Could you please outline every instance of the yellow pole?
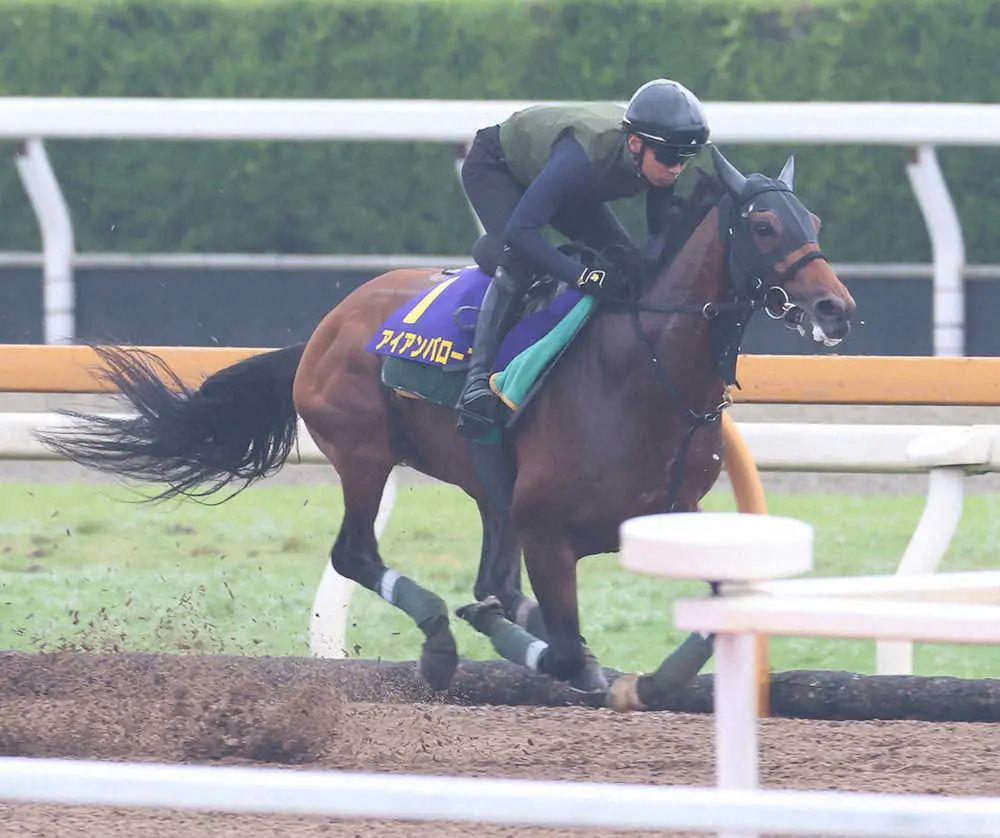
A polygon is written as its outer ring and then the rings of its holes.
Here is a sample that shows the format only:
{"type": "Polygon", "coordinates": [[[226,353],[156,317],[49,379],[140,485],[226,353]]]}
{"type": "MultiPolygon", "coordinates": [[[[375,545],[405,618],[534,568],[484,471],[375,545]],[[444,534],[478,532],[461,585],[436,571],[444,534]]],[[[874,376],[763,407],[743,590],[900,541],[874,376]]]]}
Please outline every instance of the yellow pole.
{"type": "MultiPolygon", "coordinates": [[[[0,392],[67,393],[92,393],[113,391],[112,387],[95,375],[103,366],[98,356],[91,347],[83,345],[54,346],[40,345],[0,345],[0,392]]],[[[221,369],[253,355],[269,350],[252,348],[208,347],[142,347],[162,358],[188,386],[198,386],[204,378],[221,369]]]]}
{"type": "MultiPolygon", "coordinates": [[[[724,464],[731,481],[738,509],[741,513],[767,514],[766,498],[759,472],[748,448],[734,421],[724,412],[722,419],[722,431],[725,447],[724,464]]],[[[770,716],[770,669],[769,638],[765,635],[756,635],[756,651],[758,716],[765,717],[770,716]]]]}
{"type": "Polygon", "coordinates": [[[901,357],[879,356],[800,356],[744,355],[739,359],[738,374],[742,388],[732,392],[734,400],[741,403],[987,405],[1000,404],[1000,357],[901,357]]]}
{"type": "MultiPolygon", "coordinates": [[[[873,404],[1000,405],[1000,357],[952,357],[754,356],[741,356],[738,369],[742,388],[731,393],[739,403],[873,404]]],[[[0,392],[88,393],[105,391],[88,370],[98,364],[98,358],[89,346],[0,345],[0,392]]],[[[185,379],[197,384],[201,378],[250,355],[269,350],[256,348],[215,347],[144,347],[159,355],[185,379]]]]}
{"type": "Polygon", "coordinates": [[[767,508],[765,494],[758,470],[747,445],[734,422],[728,414],[724,413],[722,417],[722,431],[725,448],[724,465],[732,484],[738,510],[743,513],[767,514],[767,508]]]}

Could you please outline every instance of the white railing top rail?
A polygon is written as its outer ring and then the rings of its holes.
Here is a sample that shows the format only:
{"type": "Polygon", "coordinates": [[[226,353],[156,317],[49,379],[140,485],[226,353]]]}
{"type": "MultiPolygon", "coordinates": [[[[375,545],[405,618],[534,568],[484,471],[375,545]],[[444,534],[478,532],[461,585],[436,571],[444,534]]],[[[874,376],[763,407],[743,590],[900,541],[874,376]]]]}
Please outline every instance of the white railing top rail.
{"type": "MultiPolygon", "coordinates": [[[[221,253],[206,252],[190,253],[158,253],[100,252],[73,253],[74,268],[108,270],[150,268],[173,270],[285,270],[289,271],[328,270],[361,270],[380,271],[400,268],[423,267],[451,267],[473,264],[470,254],[416,254],[412,253],[380,254],[347,254],[221,253]]],[[[929,263],[843,263],[834,261],[829,264],[842,280],[897,279],[922,281],[934,278],[934,266],[929,263]]],[[[45,264],[41,253],[18,251],[0,251],[0,269],[39,268],[45,264]]],[[[961,272],[965,281],[994,281],[1000,279],[1000,264],[966,264],[961,272]]],[[[156,282],[170,278],[161,274],[155,274],[156,282]]]]}
{"type": "MultiPolygon", "coordinates": [[[[502,121],[510,113],[534,102],[523,100],[464,101],[460,100],[342,99],[337,100],[0,97],[0,140],[19,140],[18,170],[40,223],[45,260],[43,309],[45,343],[73,342],[76,334],[73,277],[74,240],[71,218],[43,145],[45,139],[316,141],[405,141],[451,143],[462,153],[479,128],[502,121]]],[[[953,103],[845,102],[708,102],[705,106],[715,141],[726,144],[753,143],[864,144],[898,145],[915,149],[906,171],[924,218],[932,244],[934,283],[933,313],[935,355],[951,356],[965,354],[963,268],[966,258],[961,226],[934,152],[937,145],[990,146],[1000,144],[1000,105],[953,103]]]]}
{"type": "Polygon", "coordinates": [[[736,830],[788,835],[827,834],[834,823],[840,835],[916,838],[920,836],[995,836],[1000,810],[1000,798],[878,794],[834,791],[752,790],[583,782],[351,773],[331,771],[104,762],[0,757],[0,801],[114,806],[432,821],[464,821],[542,826],[699,831],[736,830]]]}
{"type": "MultiPolygon", "coordinates": [[[[738,423],[738,427],[759,470],[769,472],[803,472],[893,474],[922,474],[941,468],[957,469],[969,474],[1000,473],[1000,426],[840,424],[738,423]],[[923,448],[935,443],[931,457],[921,456],[923,448]]],[[[0,412],[0,460],[44,461],[62,459],[59,455],[42,445],[36,437],[37,432],[73,428],[74,420],[60,414],[45,412],[0,412]]],[[[300,419],[298,447],[289,464],[325,465],[328,461],[310,437],[300,419]]]]}
{"type": "MultiPolygon", "coordinates": [[[[74,139],[266,140],[314,141],[335,140],[381,140],[468,143],[479,128],[501,121],[512,112],[538,102],[525,100],[339,99],[334,100],[122,98],[0,97],[0,139],[39,137],[74,139]]],[[[852,102],[706,102],[705,107],[714,138],[723,143],[854,143],[900,145],[996,145],[1000,136],[1000,105],[943,103],[852,102]]]]}

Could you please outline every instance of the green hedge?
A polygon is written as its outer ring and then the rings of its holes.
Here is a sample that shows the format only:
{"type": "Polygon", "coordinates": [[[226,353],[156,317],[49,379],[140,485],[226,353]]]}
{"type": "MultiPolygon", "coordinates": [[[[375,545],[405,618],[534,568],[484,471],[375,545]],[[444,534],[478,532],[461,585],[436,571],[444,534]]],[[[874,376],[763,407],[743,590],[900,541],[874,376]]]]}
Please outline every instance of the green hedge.
{"type": "MultiPolygon", "coordinates": [[[[681,79],[707,100],[903,100],[996,102],[1000,97],[996,52],[1000,0],[601,0],[162,0],[0,0],[0,95],[258,97],[622,99],[646,79],[662,75],[681,79]]],[[[441,146],[373,143],[316,144],[52,142],[48,149],[72,210],[80,250],[114,251],[383,252],[467,252],[476,234],[452,166],[451,151],[441,146]]],[[[930,256],[925,229],[905,177],[905,151],[896,147],[730,147],[727,153],[743,169],[775,172],[788,152],[798,153],[799,195],[825,219],[823,246],[836,260],[925,260],[930,256]]],[[[971,260],[1000,262],[1000,240],[993,222],[998,151],[945,148],[940,158],[959,205],[971,260]]],[[[0,249],[36,249],[39,235],[12,165],[0,169],[4,222],[0,227],[0,249]]]]}

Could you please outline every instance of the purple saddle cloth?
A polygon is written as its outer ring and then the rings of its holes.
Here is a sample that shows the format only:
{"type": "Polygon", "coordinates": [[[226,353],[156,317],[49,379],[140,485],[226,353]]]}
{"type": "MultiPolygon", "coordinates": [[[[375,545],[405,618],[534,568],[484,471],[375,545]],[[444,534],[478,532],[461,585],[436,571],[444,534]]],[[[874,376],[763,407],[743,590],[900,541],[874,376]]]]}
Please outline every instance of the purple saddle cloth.
{"type": "MultiPolygon", "coordinates": [[[[385,356],[422,363],[448,371],[457,371],[468,367],[479,309],[491,278],[474,265],[446,273],[444,279],[402,306],[389,316],[368,343],[366,349],[385,356]]],[[[496,371],[504,369],[511,359],[543,337],[563,319],[582,297],[581,291],[571,288],[559,294],[548,306],[523,318],[510,331],[501,345],[495,366],[496,371]]]]}

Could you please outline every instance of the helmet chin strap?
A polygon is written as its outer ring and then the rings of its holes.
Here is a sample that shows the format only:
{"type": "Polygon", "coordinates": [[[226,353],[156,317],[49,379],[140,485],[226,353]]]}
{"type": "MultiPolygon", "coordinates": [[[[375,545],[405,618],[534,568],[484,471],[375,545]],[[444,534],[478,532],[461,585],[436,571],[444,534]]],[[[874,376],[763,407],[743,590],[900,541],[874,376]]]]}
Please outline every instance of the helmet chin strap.
{"type": "Polygon", "coordinates": [[[630,152],[632,156],[636,179],[645,182],[648,186],[652,187],[653,185],[644,174],[642,170],[642,165],[647,148],[649,148],[649,143],[645,138],[637,134],[633,135],[639,137],[641,144],[639,152],[630,152]]]}

